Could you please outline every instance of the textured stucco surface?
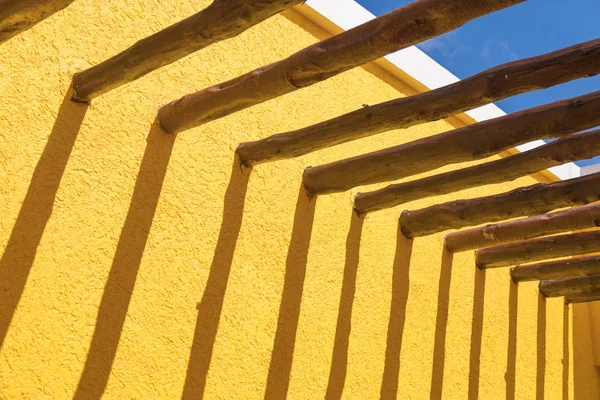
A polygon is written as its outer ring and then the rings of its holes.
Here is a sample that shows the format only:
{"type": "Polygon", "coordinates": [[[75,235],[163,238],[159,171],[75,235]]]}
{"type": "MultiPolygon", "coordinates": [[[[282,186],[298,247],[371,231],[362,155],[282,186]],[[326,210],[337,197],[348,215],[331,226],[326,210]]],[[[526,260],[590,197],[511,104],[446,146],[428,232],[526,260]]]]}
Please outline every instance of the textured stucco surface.
{"type": "MultiPolygon", "coordinates": [[[[169,399],[183,396],[234,399],[283,398],[290,368],[288,398],[313,399],[340,394],[349,399],[389,397],[395,391],[401,399],[447,398],[518,399],[598,398],[586,305],[565,310],[561,300],[540,301],[535,283],[511,286],[507,269],[476,272],[472,253],[443,255],[441,234],[410,241],[397,237],[398,208],[374,213],[361,223],[351,215],[353,191],[309,200],[299,191],[303,168],[439,133],[453,127],[444,121],[379,135],[292,160],[262,165],[250,172],[233,165],[236,144],[303,126],[403,94],[364,69],[355,69],[327,81],[173,137],[152,127],[157,108],[170,100],[278,60],[316,41],[317,28],[279,15],[231,40],[220,43],[94,100],[89,107],[65,101],[72,74],[107,58],[136,41],[207,6],[209,1],[102,1],[78,1],[0,47],[0,245],[4,252],[0,265],[0,321],[10,321],[0,352],[0,399],[42,399],[95,398],[103,393],[106,399],[169,399]],[[562,319],[570,313],[576,317],[569,334],[562,319]]],[[[485,187],[411,203],[406,208],[421,207],[452,198],[485,195],[535,183],[530,177],[512,183],[485,187]]]]}

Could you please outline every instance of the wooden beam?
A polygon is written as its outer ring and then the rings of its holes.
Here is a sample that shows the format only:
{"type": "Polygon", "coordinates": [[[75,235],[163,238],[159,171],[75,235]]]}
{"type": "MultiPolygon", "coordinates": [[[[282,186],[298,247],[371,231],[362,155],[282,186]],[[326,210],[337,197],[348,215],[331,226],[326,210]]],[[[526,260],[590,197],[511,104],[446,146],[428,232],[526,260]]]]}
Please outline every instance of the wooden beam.
{"type": "Polygon", "coordinates": [[[355,209],[361,214],[388,208],[423,198],[450,193],[474,187],[510,181],[555,166],[561,165],[567,162],[591,158],[600,154],[600,130],[596,130],[579,134],[573,134],[550,143],[525,152],[468,168],[452,171],[442,174],[430,176],[422,179],[392,185],[376,191],[357,194],[355,198],[355,209]]]}
{"type": "Polygon", "coordinates": [[[306,0],[215,0],[210,6],[196,14],[136,43],[127,49],[113,57],[80,73],[75,74],[73,78],[74,100],[87,102],[100,95],[137,79],[157,69],[170,64],[186,56],[217,42],[234,37],[251,27],[286,9],[304,2],[306,0]]]}
{"type": "Polygon", "coordinates": [[[505,193],[471,199],[458,200],[431,206],[427,208],[402,212],[400,222],[404,235],[408,237],[424,236],[450,229],[456,229],[515,218],[540,214],[557,209],[577,205],[587,204],[600,200],[600,173],[594,173],[586,176],[547,184],[538,184],[513,190],[505,193]]]}
{"type": "Polygon", "coordinates": [[[585,294],[566,296],[565,297],[565,303],[569,304],[574,303],[592,302],[596,301],[600,301],[600,289],[599,291],[595,291],[585,294]]]}
{"type": "Polygon", "coordinates": [[[519,265],[511,269],[511,275],[514,281],[518,282],[555,279],[577,276],[586,276],[600,274],[600,256],[592,256],[588,257],[575,258],[525,265],[519,265]]]}
{"type": "Polygon", "coordinates": [[[471,229],[448,233],[445,238],[445,247],[452,252],[458,252],[497,245],[571,231],[575,231],[600,226],[600,203],[594,203],[551,213],[533,216],[527,218],[504,222],[471,229]]]}
{"type": "Polygon", "coordinates": [[[600,71],[600,38],[540,56],[521,60],[498,66],[447,86],[416,95],[397,99],[368,107],[298,130],[278,134],[253,142],[242,143],[237,150],[243,163],[247,165],[254,165],[266,162],[296,157],[318,150],[390,130],[410,127],[422,123],[437,120],[481,106],[488,103],[522,93],[549,87],[575,79],[597,75],[600,71]]]}
{"type": "Polygon", "coordinates": [[[312,195],[340,192],[359,186],[398,179],[433,170],[449,164],[485,158],[498,152],[535,139],[559,137],[597,126],[600,122],[600,91],[590,94],[549,104],[475,124],[378,151],[319,166],[307,168],[304,173],[304,185],[312,195]]]}
{"type": "Polygon", "coordinates": [[[1,43],[26,30],[55,13],[70,5],[75,0],[0,0],[0,43],[1,43]]]}
{"type": "Polygon", "coordinates": [[[508,266],[537,261],[583,254],[587,254],[600,251],[600,230],[582,232],[571,234],[552,236],[507,244],[478,250],[476,252],[476,265],[480,268],[492,268],[508,266]]]}
{"type": "Polygon", "coordinates": [[[417,0],[405,6],[297,52],[286,59],[258,69],[234,79],[186,96],[161,107],[157,113],[162,126],[167,132],[176,133],[186,130],[246,108],[283,95],[327,79],[345,71],[364,64],[406,47],[453,30],[473,19],[522,2],[525,0],[417,0]]]}
{"type": "Polygon", "coordinates": [[[539,288],[540,292],[546,297],[553,297],[572,296],[583,295],[593,293],[600,291],[600,275],[592,275],[592,276],[564,278],[565,279],[550,280],[540,281],[539,288]]]}

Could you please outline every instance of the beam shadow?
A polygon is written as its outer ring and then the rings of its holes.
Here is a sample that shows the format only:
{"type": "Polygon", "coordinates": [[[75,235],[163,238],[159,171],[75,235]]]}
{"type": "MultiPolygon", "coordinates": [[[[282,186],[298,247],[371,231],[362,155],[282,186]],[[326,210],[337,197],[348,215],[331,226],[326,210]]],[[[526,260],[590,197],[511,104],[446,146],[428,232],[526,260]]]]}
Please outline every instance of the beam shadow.
{"type": "Polygon", "coordinates": [[[442,399],[444,367],[445,365],[446,336],[449,313],[449,300],[453,260],[453,253],[444,248],[442,255],[438,295],[438,301],[436,321],[436,330],[434,342],[434,348],[430,400],[442,399]]]}
{"type": "Polygon", "coordinates": [[[562,362],[563,366],[562,387],[562,396],[563,400],[569,400],[569,366],[570,362],[569,345],[569,305],[564,303],[563,310],[563,358],[562,362]]]}
{"type": "Polygon", "coordinates": [[[52,130],[47,143],[35,168],[29,187],[1,259],[0,260],[0,350],[4,342],[16,309],[22,295],[30,272],[35,259],[36,253],[44,231],[52,212],[57,191],[70,156],[74,144],[88,108],[86,104],[80,104],[70,101],[71,95],[71,89],[69,89],[60,107],[52,130]]]}
{"type": "Polygon", "coordinates": [[[85,365],[75,394],[74,399],[101,398],[106,387],[114,359],[146,244],[158,202],[171,153],[176,135],[169,135],[162,131],[157,123],[154,123],[148,135],[147,144],[136,182],[127,216],[125,220],[99,308],[95,329],[85,365]]]}
{"type": "Polygon", "coordinates": [[[316,198],[310,198],[302,186],[297,202],[291,239],[286,262],[285,278],[276,331],[264,398],[280,400],[287,397],[295,343],[299,319],[301,303],[305,279],[308,254],[315,212],[316,198]]]}
{"type": "Polygon", "coordinates": [[[473,302],[473,312],[471,341],[470,352],[469,383],[468,400],[475,400],[479,398],[479,388],[482,339],[483,328],[484,308],[486,270],[477,268],[476,267],[473,302]]]}
{"type": "Polygon", "coordinates": [[[537,352],[536,387],[536,400],[543,400],[545,393],[546,352],[546,299],[540,292],[538,295],[538,309],[537,332],[537,352]]]}
{"type": "Polygon", "coordinates": [[[229,184],[224,197],[223,219],[210,270],[205,290],[201,300],[197,307],[198,314],[182,398],[187,399],[203,399],[215,341],[234,254],[243,219],[245,200],[251,168],[243,167],[236,155],[229,184]]]}
{"type": "Polygon", "coordinates": [[[327,389],[325,398],[328,400],[340,399],[342,397],[347,371],[349,341],[351,330],[352,309],[356,289],[357,269],[358,271],[361,236],[364,219],[357,215],[353,210],[352,214],[351,223],[346,243],[346,259],[340,299],[340,305],[338,314],[336,331],[335,335],[332,360],[327,389]]]}
{"type": "Polygon", "coordinates": [[[517,339],[517,329],[518,295],[518,284],[511,279],[509,295],[509,315],[508,337],[507,360],[507,370],[505,375],[506,385],[506,396],[507,400],[516,400],[516,383],[517,339]]]}
{"type": "Polygon", "coordinates": [[[398,224],[397,241],[396,251],[393,268],[392,285],[392,295],[390,311],[390,318],[388,326],[385,361],[382,383],[380,394],[380,399],[395,399],[397,395],[399,379],[401,345],[406,317],[406,310],[409,293],[409,271],[413,245],[413,240],[407,238],[402,234],[400,224],[398,224]]]}

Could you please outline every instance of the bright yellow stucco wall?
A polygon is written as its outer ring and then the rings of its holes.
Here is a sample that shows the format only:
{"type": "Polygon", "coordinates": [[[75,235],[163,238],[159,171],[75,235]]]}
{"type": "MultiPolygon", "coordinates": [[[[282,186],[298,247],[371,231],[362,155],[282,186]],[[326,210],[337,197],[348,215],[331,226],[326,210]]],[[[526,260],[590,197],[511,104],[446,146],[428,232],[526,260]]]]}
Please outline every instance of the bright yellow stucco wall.
{"type": "MultiPolygon", "coordinates": [[[[207,6],[209,1],[77,1],[70,7],[0,46],[0,245],[4,252],[0,264],[0,398],[7,399],[132,399],[208,398],[212,399],[321,398],[375,399],[380,397],[466,399],[598,398],[587,311],[569,328],[570,311],[558,300],[539,299],[535,284],[511,285],[507,269],[476,271],[472,252],[451,256],[442,252],[442,234],[410,241],[397,236],[398,208],[374,213],[362,221],[352,215],[352,197],[358,190],[309,200],[300,190],[302,169],[452,129],[445,120],[350,143],[293,160],[258,166],[252,172],[238,168],[233,155],[238,143],[301,127],[362,107],[403,95],[366,70],[358,68],[322,83],[238,113],[172,138],[152,126],[157,108],[168,101],[280,59],[316,41],[317,30],[291,14],[274,17],[234,39],[213,46],[93,101],[89,107],[65,100],[72,74],[112,56],[132,43],[207,6]]],[[[411,203],[406,208],[418,208],[449,199],[491,194],[535,182],[531,177],[514,182],[411,203]]]]}

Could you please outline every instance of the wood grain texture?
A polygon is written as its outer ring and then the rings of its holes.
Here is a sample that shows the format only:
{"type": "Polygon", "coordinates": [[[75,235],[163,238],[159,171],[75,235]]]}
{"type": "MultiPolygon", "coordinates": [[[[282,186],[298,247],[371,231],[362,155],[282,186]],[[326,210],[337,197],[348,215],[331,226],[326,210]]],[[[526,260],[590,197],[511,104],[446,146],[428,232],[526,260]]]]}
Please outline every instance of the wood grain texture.
{"type": "Polygon", "coordinates": [[[141,77],[157,69],[170,64],[190,54],[220,41],[231,38],[277,13],[304,2],[306,0],[215,0],[210,6],[194,15],[136,43],[124,51],[109,59],[73,76],[74,100],[81,101],[88,101],[100,95],[141,77]]]}
{"type": "Polygon", "coordinates": [[[458,252],[491,246],[571,231],[575,231],[600,226],[600,203],[595,203],[576,207],[551,213],[533,216],[526,218],[494,224],[489,224],[481,227],[449,233],[445,238],[445,247],[452,252],[458,252]]]}
{"type": "Polygon", "coordinates": [[[515,282],[557,279],[576,276],[586,276],[600,274],[600,256],[592,256],[590,257],[584,257],[525,265],[520,265],[511,269],[511,276],[515,282]]]}
{"type": "Polygon", "coordinates": [[[30,28],[39,22],[70,5],[75,0],[0,0],[0,43],[1,43],[30,28]]]}
{"type": "Polygon", "coordinates": [[[306,169],[304,175],[304,185],[312,195],[340,192],[362,185],[378,183],[402,178],[433,170],[449,164],[475,160],[484,158],[511,147],[536,139],[560,137],[597,126],[600,122],[600,91],[585,95],[560,101],[500,117],[378,151],[306,169]]]}
{"type": "Polygon", "coordinates": [[[162,126],[167,132],[175,133],[198,126],[207,122],[327,79],[345,71],[364,64],[401,49],[453,30],[473,19],[522,2],[525,0],[417,0],[405,6],[300,51],[283,60],[260,68],[234,79],[183,97],[161,107],[157,113],[162,126]]]}
{"type": "Polygon", "coordinates": [[[565,296],[565,303],[569,304],[574,303],[581,303],[586,302],[599,301],[600,299],[600,290],[596,291],[593,291],[586,294],[582,294],[576,295],[565,296]]]}
{"type": "Polygon", "coordinates": [[[591,275],[593,276],[579,277],[573,277],[561,279],[540,281],[539,288],[540,292],[546,297],[552,297],[573,296],[591,294],[600,291],[600,275],[591,275]]]}
{"type": "Polygon", "coordinates": [[[450,229],[456,229],[520,217],[537,215],[568,206],[588,204],[600,200],[600,172],[581,177],[547,184],[538,184],[513,190],[501,194],[470,199],[463,199],[434,205],[425,209],[403,211],[400,218],[403,234],[408,237],[424,236],[450,229]]]}
{"type": "Polygon", "coordinates": [[[298,130],[278,134],[253,142],[242,143],[237,150],[241,160],[248,166],[266,162],[296,157],[318,150],[390,130],[410,127],[419,124],[437,120],[487,104],[491,102],[519,94],[549,87],[578,78],[593,76],[600,72],[600,38],[550,53],[501,65],[450,85],[427,92],[374,105],[298,130]]]}
{"type": "Polygon", "coordinates": [[[491,268],[508,266],[537,261],[583,254],[587,254],[600,251],[600,230],[584,232],[569,234],[552,236],[524,241],[482,249],[476,251],[476,265],[480,268],[491,268]]]}
{"type": "Polygon", "coordinates": [[[596,130],[579,134],[573,134],[550,143],[522,153],[467,168],[436,175],[413,181],[392,185],[376,191],[357,194],[355,198],[355,208],[360,214],[397,206],[418,199],[450,193],[474,187],[511,181],[520,177],[529,175],[542,170],[569,162],[591,158],[600,154],[600,130],[596,130]]]}

